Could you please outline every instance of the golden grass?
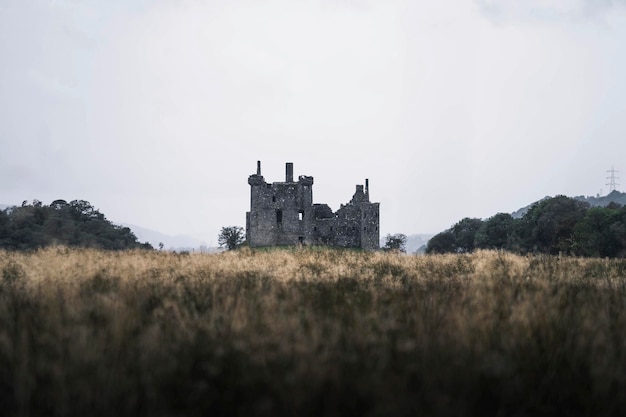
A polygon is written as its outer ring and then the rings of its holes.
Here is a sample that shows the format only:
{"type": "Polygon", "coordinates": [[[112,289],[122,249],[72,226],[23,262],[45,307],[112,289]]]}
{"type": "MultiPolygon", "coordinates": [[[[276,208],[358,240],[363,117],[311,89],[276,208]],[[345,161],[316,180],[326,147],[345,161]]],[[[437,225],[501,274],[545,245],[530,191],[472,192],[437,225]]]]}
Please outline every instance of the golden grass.
{"type": "Polygon", "coordinates": [[[400,254],[311,249],[260,251],[246,250],[209,255],[147,251],[113,252],[53,248],[31,253],[0,252],[0,402],[6,415],[369,415],[614,415],[626,412],[626,261],[616,260],[518,256],[500,252],[480,252],[470,255],[407,256],[400,254]]]}

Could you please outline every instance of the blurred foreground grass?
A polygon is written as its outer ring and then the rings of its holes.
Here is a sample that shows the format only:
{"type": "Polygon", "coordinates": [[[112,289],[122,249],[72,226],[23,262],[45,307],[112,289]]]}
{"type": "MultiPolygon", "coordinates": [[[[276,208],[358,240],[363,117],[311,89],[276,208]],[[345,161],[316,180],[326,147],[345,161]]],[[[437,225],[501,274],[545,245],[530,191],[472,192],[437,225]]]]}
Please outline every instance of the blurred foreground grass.
{"type": "Polygon", "coordinates": [[[626,261],[545,257],[523,257],[497,252],[481,252],[471,255],[421,256],[312,249],[253,252],[249,250],[211,255],[183,255],[152,251],[110,252],[57,248],[31,253],[0,252],[0,414],[8,416],[62,416],[85,415],[119,416],[234,415],[270,416],[415,415],[445,416],[478,415],[624,415],[626,411],[626,261]]]}

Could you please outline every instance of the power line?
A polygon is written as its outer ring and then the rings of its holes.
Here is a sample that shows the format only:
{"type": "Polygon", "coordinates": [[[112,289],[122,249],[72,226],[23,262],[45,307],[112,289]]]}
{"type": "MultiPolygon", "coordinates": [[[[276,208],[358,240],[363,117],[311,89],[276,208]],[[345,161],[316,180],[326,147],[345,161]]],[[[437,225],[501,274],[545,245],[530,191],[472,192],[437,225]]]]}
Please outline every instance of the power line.
{"type": "Polygon", "coordinates": [[[610,182],[606,184],[606,185],[610,187],[610,192],[615,191],[617,186],[621,185],[615,182],[620,178],[615,175],[615,174],[620,172],[612,167],[611,170],[607,170],[607,173],[611,173],[609,174],[611,175],[605,178],[610,180],[610,182]]]}

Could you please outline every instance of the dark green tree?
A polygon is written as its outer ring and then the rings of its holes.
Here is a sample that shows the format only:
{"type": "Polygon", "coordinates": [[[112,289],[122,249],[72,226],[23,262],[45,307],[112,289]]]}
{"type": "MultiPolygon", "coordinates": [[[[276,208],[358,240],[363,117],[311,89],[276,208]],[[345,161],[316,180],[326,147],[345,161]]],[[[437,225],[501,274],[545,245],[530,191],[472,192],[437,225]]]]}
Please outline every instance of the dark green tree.
{"type": "Polygon", "coordinates": [[[499,213],[484,221],[478,231],[476,232],[474,244],[476,249],[509,249],[514,246],[515,234],[514,232],[515,220],[509,213],[499,213]]]}
{"type": "Polygon", "coordinates": [[[449,229],[432,237],[427,244],[426,253],[431,254],[454,253],[463,253],[472,252],[475,247],[475,240],[477,232],[482,226],[482,220],[477,218],[464,218],[449,229]]]}
{"type": "Polygon", "coordinates": [[[102,214],[87,201],[83,200],[74,200],[69,203],[70,208],[73,210],[73,214],[75,218],[82,221],[86,221],[92,219],[104,220],[105,216],[102,214]]]}
{"type": "Polygon", "coordinates": [[[586,256],[613,257],[623,256],[626,241],[626,211],[620,205],[610,205],[606,207],[594,207],[589,209],[581,220],[575,225],[573,236],[573,252],[578,255],[586,256]]]}
{"type": "Polygon", "coordinates": [[[56,244],[78,247],[91,247],[105,249],[118,250],[136,248],[152,248],[149,244],[141,244],[129,228],[114,225],[101,213],[88,202],[83,200],[76,200],[68,204],[63,200],[55,200],[49,207],[35,200],[31,205],[26,201],[19,207],[12,207],[3,211],[0,217],[0,248],[19,250],[34,249],[56,244]]]}
{"type": "Polygon", "coordinates": [[[610,228],[612,233],[615,237],[617,247],[614,253],[616,257],[626,258],[626,207],[622,207],[619,212],[619,214],[610,228]]]}
{"type": "Polygon", "coordinates": [[[426,249],[426,253],[429,254],[457,253],[457,243],[455,235],[449,230],[447,230],[432,237],[428,242],[426,249]]]}
{"type": "Polygon", "coordinates": [[[219,247],[224,248],[228,250],[232,250],[236,249],[242,245],[244,241],[244,231],[242,227],[236,226],[227,226],[222,228],[218,236],[218,243],[219,247]]]}
{"type": "Polygon", "coordinates": [[[574,231],[575,226],[584,216],[589,207],[588,203],[583,202],[564,196],[556,196],[534,204],[517,224],[517,230],[521,239],[521,248],[523,252],[539,252],[553,254],[575,252],[574,231]]]}
{"type": "Polygon", "coordinates": [[[401,233],[395,234],[387,234],[385,238],[385,243],[382,249],[388,251],[392,250],[396,250],[402,252],[406,252],[406,248],[407,236],[401,233]]]}
{"type": "Polygon", "coordinates": [[[475,249],[504,249],[521,253],[537,252],[541,253],[601,257],[626,257],[626,208],[613,202],[606,207],[590,208],[588,203],[563,196],[550,197],[534,204],[521,219],[515,219],[509,214],[499,213],[485,221],[478,219],[465,218],[447,230],[433,237],[427,245],[426,253],[458,253],[469,252],[475,249]]]}
{"type": "Polygon", "coordinates": [[[477,218],[464,218],[453,226],[450,230],[456,239],[457,252],[463,253],[472,252],[475,247],[475,240],[476,234],[483,224],[482,220],[477,218]]]}

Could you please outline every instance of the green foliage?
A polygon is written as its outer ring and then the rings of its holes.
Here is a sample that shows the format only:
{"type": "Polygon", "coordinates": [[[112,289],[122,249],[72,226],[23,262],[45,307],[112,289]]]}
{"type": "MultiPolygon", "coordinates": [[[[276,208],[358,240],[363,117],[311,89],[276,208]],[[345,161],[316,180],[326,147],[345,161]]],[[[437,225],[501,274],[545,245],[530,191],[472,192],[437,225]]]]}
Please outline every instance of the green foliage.
{"type": "Polygon", "coordinates": [[[227,226],[222,228],[218,237],[218,243],[219,247],[224,248],[228,250],[232,250],[236,249],[241,246],[244,242],[244,231],[242,227],[238,226],[227,226]]]}
{"type": "Polygon", "coordinates": [[[457,244],[455,235],[449,230],[447,230],[436,235],[431,238],[428,242],[426,249],[426,254],[433,254],[456,253],[457,251],[457,244]]]}
{"type": "Polygon", "coordinates": [[[482,220],[475,218],[464,218],[449,229],[431,238],[426,249],[426,253],[432,254],[443,253],[467,253],[472,252],[475,248],[475,243],[476,235],[482,226],[482,220]]]}
{"type": "Polygon", "coordinates": [[[513,236],[512,232],[514,223],[513,217],[507,213],[499,213],[485,221],[476,233],[475,238],[475,247],[478,249],[489,249],[510,248],[513,242],[513,236]]]}
{"type": "Polygon", "coordinates": [[[588,210],[583,218],[576,225],[574,229],[573,242],[574,250],[578,253],[588,256],[613,257],[622,257],[626,256],[626,209],[613,206],[612,207],[602,208],[595,207],[588,210]]]}
{"type": "Polygon", "coordinates": [[[20,207],[12,207],[0,212],[0,248],[14,250],[30,250],[53,245],[62,245],[74,247],[89,247],[113,250],[119,250],[135,248],[152,248],[148,243],[140,244],[130,229],[113,224],[101,213],[88,202],[83,200],[75,200],[69,203],[63,200],[56,200],[49,206],[44,205],[39,201],[35,200],[31,205],[25,200],[20,207]]]}
{"type": "Polygon", "coordinates": [[[575,226],[584,217],[589,204],[564,196],[558,196],[553,198],[547,199],[533,205],[523,217],[519,225],[519,233],[522,240],[522,245],[526,251],[547,253],[552,254],[569,253],[573,250],[572,239],[575,226]]]}
{"type": "Polygon", "coordinates": [[[568,254],[581,256],[626,257],[626,208],[614,203],[606,207],[589,207],[588,203],[563,196],[552,197],[534,204],[521,219],[514,219],[510,214],[500,213],[486,220],[465,218],[447,230],[434,236],[427,245],[426,253],[456,253],[471,252],[475,249],[499,249],[522,253],[568,254]]]}
{"type": "Polygon", "coordinates": [[[482,220],[475,218],[464,218],[453,226],[451,230],[456,239],[457,251],[461,253],[472,252],[475,247],[474,243],[476,234],[482,225],[482,220]]]}
{"type": "Polygon", "coordinates": [[[397,234],[387,234],[385,238],[385,243],[383,246],[383,250],[394,250],[402,252],[406,251],[407,236],[403,234],[399,233],[397,234]]]}

